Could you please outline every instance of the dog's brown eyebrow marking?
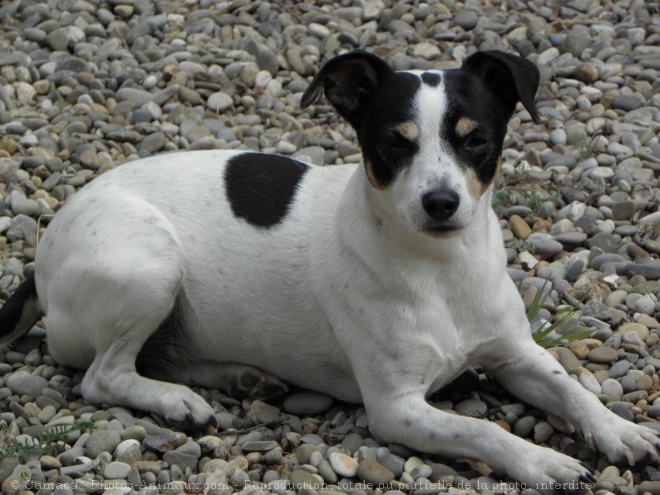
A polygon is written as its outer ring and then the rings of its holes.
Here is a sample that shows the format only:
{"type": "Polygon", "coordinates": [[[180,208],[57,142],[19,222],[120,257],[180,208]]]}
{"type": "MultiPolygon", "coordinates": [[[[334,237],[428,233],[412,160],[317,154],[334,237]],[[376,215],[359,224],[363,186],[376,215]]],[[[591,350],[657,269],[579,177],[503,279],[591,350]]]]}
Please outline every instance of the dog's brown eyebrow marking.
{"type": "Polygon", "coordinates": [[[468,135],[476,126],[475,122],[471,119],[467,117],[461,117],[458,121],[455,127],[456,132],[460,137],[464,137],[468,135]]]}
{"type": "Polygon", "coordinates": [[[412,141],[416,140],[419,135],[419,130],[416,124],[412,122],[408,121],[400,124],[397,128],[400,134],[404,137],[412,141]]]}

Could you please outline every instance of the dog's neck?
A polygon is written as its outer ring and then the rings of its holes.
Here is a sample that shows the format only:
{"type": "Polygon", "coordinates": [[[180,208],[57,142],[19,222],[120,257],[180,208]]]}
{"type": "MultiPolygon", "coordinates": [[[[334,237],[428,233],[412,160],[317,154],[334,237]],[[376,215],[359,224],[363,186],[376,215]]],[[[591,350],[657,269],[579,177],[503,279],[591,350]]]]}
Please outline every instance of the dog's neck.
{"type": "Polygon", "coordinates": [[[446,262],[457,256],[479,255],[479,251],[493,247],[487,237],[499,234],[492,231],[493,222],[489,221],[489,217],[495,215],[490,205],[492,200],[492,186],[483,194],[477,206],[470,224],[460,231],[440,236],[433,236],[413,230],[398,213],[387,191],[381,191],[373,187],[368,178],[362,163],[353,174],[342,197],[339,210],[339,232],[345,242],[352,244],[352,249],[369,251],[373,255],[373,250],[381,250],[386,257],[400,254],[408,259],[415,257],[421,261],[446,262]]]}

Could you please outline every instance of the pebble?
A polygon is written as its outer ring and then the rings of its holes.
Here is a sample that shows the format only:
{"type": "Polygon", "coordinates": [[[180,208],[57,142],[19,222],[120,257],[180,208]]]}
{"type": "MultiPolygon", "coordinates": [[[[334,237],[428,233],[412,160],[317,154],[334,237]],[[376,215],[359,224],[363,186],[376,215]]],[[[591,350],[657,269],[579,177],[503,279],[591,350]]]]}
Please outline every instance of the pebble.
{"type": "Polygon", "coordinates": [[[351,478],[357,474],[358,470],[358,462],[350,456],[336,452],[334,452],[327,457],[333,470],[340,476],[351,478]]]}
{"type": "Polygon", "coordinates": [[[294,393],[286,397],[283,403],[283,409],[288,413],[297,415],[310,414],[319,414],[329,410],[335,400],[330,396],[318,392],[306,391],[300,392],[294,393]]]}
{"type": "Polygon", "coordinates": [[[225,93],[217,92],[209,96],[207,103],[208,108],[216,112],[223,112],[230,108],[233,104],[233,100],[231,96],[225,93]]]}
{"type": "Polygon", "coordinates": [[[609,363],[617,359],[618,355],[616,350],[605,346],[592,349],[589,353],[587,357],[591,362],[598,363],[609,363]]]}
{"type": "Polygon", "coordinates": [[[48,387],[48,380],[42,377],[34,375],[26,371],[17,371],[6,379],[6,385],[11,391],[13,393],[20,396],[26,395],[35,398],[39,397],[42,393],[43,389],[48,387]]]}
{"type": "Polygon", "coordinates": [[[358,477],[365,482],[377,485],[388,483],[394,480],[394,474],[389,470],[375,460],[371,459],[365,459],[359,463],[357,473],[358,477]]]}
{"type": "Polygon", "coordinates": [[[100,453],[107,452],[113,453],[121,441],[121,436],[119,432],[108,430],[98,430],[93,432],[92,432],[87,440],[85,447],[85,455],[94,460],[100,453]]]}

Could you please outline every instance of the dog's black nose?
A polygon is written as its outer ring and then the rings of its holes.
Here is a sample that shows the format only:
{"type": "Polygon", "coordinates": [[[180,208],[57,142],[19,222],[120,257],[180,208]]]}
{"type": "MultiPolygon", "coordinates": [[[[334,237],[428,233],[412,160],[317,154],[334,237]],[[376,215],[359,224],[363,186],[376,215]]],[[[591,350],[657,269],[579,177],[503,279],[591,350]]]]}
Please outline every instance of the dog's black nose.
{"type": "Polygon", "coordinates": [[[426,192],[422,197],[422,206],[432,219],[439,221],[444,221],[448,219],[457,211],[460,201],[458,194],[453,190],[445,187],[426,192]]]}

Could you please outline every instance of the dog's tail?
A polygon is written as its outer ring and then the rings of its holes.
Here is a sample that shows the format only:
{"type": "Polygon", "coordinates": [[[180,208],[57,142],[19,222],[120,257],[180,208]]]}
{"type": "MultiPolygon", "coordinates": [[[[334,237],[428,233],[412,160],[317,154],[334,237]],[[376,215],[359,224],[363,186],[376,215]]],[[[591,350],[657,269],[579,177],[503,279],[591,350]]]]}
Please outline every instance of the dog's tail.
{"type": "Polygon", "coordinates": [[[15,292],[0,309],[0,344],[8,343],[13,341],[24,335],[38,322],[42,315],[39,305],[36,289],[34,273],[31,273],[24,281],[15,292]]]}

